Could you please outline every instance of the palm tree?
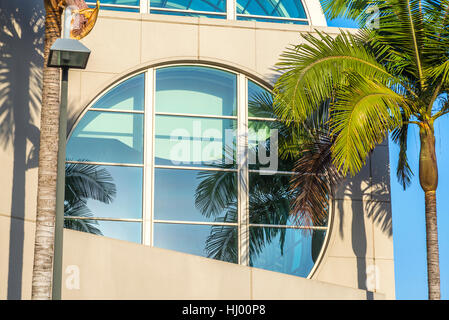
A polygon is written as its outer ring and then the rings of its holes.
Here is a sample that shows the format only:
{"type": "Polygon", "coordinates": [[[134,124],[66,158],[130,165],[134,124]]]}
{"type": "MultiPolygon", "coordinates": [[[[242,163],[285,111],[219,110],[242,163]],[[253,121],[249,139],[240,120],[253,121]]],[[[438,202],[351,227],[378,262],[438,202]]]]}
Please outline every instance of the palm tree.
{"type": "MultiPolygon", "coordinates": [[[[39,167],[38,174],[38,191],[34,256],[32,287],[32,299],[50,299],[51,295],[54,242],[54,228],[56,212],[56,189],[59,116],[60,69],[47,67],[47,63],[51,46],[57,38],[61,37],[61,16],[65,5],[74,5],[81,9],[88,9],[84,0],[67,0],[63,1],[49,0],[44,0],[44,4],[46,13],[45,20],[44,59],[42,87],[42,99],[40,133],[39,167]]],[[[84,29],[87,21],[80,19],[80,28],[84,29]]]]}
{"type": "Polygon", "coordinates": [[[391,133],[393,139],[400,147],[397,177],[405,189],[409,185],[413,174],[407,162],[407,134],[409,125],[418,125],[420,132],[419,180],[425,195],[429,299],[440,299],[440,286],[436,202],[436,192],[438,180],[434,127],[435,121],[449,112],[449,27],[449,1],[390,0],[386,1],[340,1],[325,1],[325,9],[331,13],[331,17],[341,15],[358,18],[362,26],[370,17],[366,8],[375,3],[379,28],[362,27],[358,34],[342,32],[334,38],[319,32],[314,36],[310,34],[304,35],[305,43],[288,48],[282,55],[278,67],[283,73],[275,85],[277,112],[281,118],[302,121],[315,112],[323,102],[329,101],[328,123],[332,140],[331,153],[333,165],[344,175],[357,173],[363,166],[369,153],[391,133]]]}

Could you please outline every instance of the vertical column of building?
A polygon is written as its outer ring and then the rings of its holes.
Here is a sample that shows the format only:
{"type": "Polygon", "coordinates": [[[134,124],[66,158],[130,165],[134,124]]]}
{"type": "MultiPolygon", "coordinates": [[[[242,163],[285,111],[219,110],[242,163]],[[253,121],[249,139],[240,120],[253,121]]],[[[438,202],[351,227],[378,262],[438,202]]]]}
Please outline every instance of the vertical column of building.
{"type": "Polygon", "coordinates": [[[249,265],[249,229],[248,206],[249,201],[248,196],[249,189],[248,182],[249,178],[248,169],[248,128],[247,87],[247,81],[244,75],[240,74],[238,78],[238,114],[237,147],[238,175],[238,234],[239,256],[239,264],[245,265],[249,265]]]}

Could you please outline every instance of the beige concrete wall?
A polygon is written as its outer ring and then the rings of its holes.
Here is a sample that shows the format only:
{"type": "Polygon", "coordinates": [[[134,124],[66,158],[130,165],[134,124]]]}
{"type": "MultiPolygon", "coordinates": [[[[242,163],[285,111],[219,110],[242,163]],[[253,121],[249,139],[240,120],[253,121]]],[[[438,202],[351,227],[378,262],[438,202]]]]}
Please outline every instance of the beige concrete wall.
{"type": "Polygon", "coordinates": [[[37,185],[37,164],[39,145],[39,128],[41,87],[41,68],[43,64],[42,54],[44,11],[41,1],[16,0],[18,1],[1,1],[0,12],[0,178],[0,299],[10,299],[31,298],[31,280],[33,257],[37,185]]]}
{"type": "Polygon", "coordinates": [[[383,144],[376,148],[363,169],[356,177],[349,179],[338,188],[335,198],[332,204],[333,210],[331,231],[323,259],[312,278],[319,280],[372,291],[385,293],[387,299],[395,299],[394,272],[394,263],[389,175],[389,161],[388,144],[383,144]]]}
{"type": "Polygon", "coordinates": [[[364,299],[368,297],[374,299],[385,299],[383,294],[372,294],[366,291],[288,275],[257,269],[163,249],[155,248],[70,230],[64,231],[63,299],[207,299],[247,300],[298,299],[364,299]]]}
{"type": "MultiPolygon", "coordinates": [[[[99,297],[132,298],[133,286],[145,289],[143,297],[154,297],[159,288],[152,285],[155,277],[145,272],[159,258],[173,264],[165,279],[177,279],[186,290],[177,293],[177,297],[236,298],[224,294],[229,288],[220,275],[211,286],[201,285],[207,297],[192,287],[195,282],[204,280],[195,268],[213,273],[224,272],[248,284],[241,293],[250,298],[262,298],[269,288],[289,288],[283,298],[318,297],[325,288],[329,297],[366,298],[366,292],[352,289],[370,289],[394,299],[393,245],[392,240],[387,145],[377,148],[363,172],[343,185],[335,198],[333,219],[326,249],[318,266],[311,277],[314,281],[238,266],[186,255],[67,231],[65,265],[75,264],[81,266],[83,288],[80,292],[64,291],[64,297],[89,298],[99,297]],[[179,267],[187,263],[192,264],[188,272],[179,267]],[[132,263],[122,261],[122,254],[128,257],[132,263]]],[[[86,71],[70,71],[69,82],[69,128],[89,103],[112,84],[130,73],[151,66],[182,61],[217,64],[243,72],[271,84],[277,76],[272,67],[286,46],[300,41],[299,32],[313,31],[311,27],[256,22],[230,21],[203,18],[177,17],[102,11],[94,31],[82,41],[93,51],[86,71]]],[[[10,32],[1,34],[0,87],[0,152],[2,191],[0,197],[0,298],[30,298],[37,181],[37,158],[39,127],[40,67],[42,63],[42,23],[43,9],[41,3],[18,0],[1,7],[0,17],[10,32]]],[[[319,28],[333,34],[339,31],[334,28],[319,28]]],[[[156,273],[163,267],[154,265],[156,273]]],[[[170,297],[168,292],[158,298],[170,297]]]]}

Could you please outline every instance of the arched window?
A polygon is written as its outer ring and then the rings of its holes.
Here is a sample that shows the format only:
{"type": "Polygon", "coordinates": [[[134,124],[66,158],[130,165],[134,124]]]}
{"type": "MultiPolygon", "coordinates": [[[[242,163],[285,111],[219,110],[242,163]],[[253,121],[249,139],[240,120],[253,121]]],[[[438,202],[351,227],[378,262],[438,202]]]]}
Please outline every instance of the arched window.
{"type": "Polygon", "coordinates": [[[220,260],[306,277],[312,269],[322,246],[327,226],[296,225],[290,217],[292,193],[290,189],[293,162],[278,158],[277,142],[286,132],[284,125],[274,117],[271,95],[267,89],[244,75],[219,68],[200,65],[178,65],[155,68],[127,78],[97,98],[78,121],[69,138],[67,148],[66,211],[65,227],[220,260]]]}

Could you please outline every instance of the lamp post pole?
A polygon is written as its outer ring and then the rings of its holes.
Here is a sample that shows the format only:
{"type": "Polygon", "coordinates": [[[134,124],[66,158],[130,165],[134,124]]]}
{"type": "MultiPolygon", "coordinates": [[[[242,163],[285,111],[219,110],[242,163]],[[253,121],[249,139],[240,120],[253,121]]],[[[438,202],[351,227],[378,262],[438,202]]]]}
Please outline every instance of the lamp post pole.
{"type": "Polygon", "coordinates": [[[52,300],[61,300],[62,282],[62,271],[63,239],[64,217],[65,182],[65,171],[66,149],[67,119],[68,82],[68,67],[63,67],[62,70],[61,93],[61,97],[59,121],[59,129],[58,150],[57,163],[56,206],[55,229],[54,258],[53,267],[52,300]]]}
{"type": "MultiPolygon", "coordinates": [[[[62,69],[60,110],[59,119],[59,135],[58,144],[57,167],[56,198],[55,236],[54,251],[53,273],[52,292],[52,300],[61,300],[62,292],[62,274],[63,252],[64,211],[65,189],[65,172],[67,128],[67,115],[68,93],[68,75],[69,67],[63,66],[62,69]]],[[[64,22],[63,37],[65,39],[69,39],[70,35],[72,12],[71,7],[65,8],[63,24],[64,22]]]]}
{"type": "Polygon", "coordinates": [[[52,297],[53,300],[60,300],[62,293],[62,274],[63,252],[64,211],[65,191],[65,174],[67,122],[68,86],[68,73],[70,68],[85,69],[90,55],[90,50],[77,40],[70,38],[70,34],[72,14],[71,7],[65,8],[64,19],[64,35],[62,39],[56,39],[51,48],[47,66],[61,68],[62,72],[61,90],[60,95],[59,134],[58,143],[57,166],[56,197],[56,208],[54,237],[53,260],[52,297]]]}

